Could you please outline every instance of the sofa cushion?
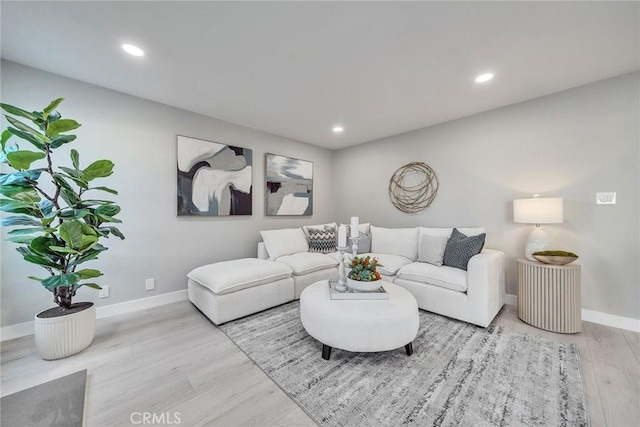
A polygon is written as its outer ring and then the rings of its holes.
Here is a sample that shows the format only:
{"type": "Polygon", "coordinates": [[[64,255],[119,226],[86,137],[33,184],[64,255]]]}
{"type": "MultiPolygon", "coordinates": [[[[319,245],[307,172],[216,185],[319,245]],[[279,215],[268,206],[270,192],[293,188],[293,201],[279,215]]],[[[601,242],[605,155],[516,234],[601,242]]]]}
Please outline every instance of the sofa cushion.
{"type": "Polygon", "coordinates": [[[329,255],[319,253],[305,252],[283,256],[278,258],[276,262],[283,264],[290,268],[293,272],[293,274],[298,276],[325,269],[335,267],[339,264],[338,260],[329,255]]]}
{"type": "Polygon", "coordinates": [[[402,256],[384,253],[379,253],[371,252],[361,255],[357,255],[360,257],[364,257],[369,256],[372,258],[378,258],[381,265],[377,267],[377,271],[381,274],[387,276],[392,276],[396,275],[399,269],[408,264],[412,263],[412,260],[402,256]]]}
{"type": "Polygon", "coordinates": [[[461,292],[466,292],[467,288],[467,275],[465,271],[457,268],[443,266],[439,267],[428,263],[418,263],[409,264],[401,268],[398,272],[398,278],[423,283],[448,289],[461,292]]]}
{"type": "Polygon", "coordinates": [[[442,266],[446,247],[449,237],[447,236],[434,236],[426,234],[421,236],[420,245],[418,255],[418,262],[426,262],[438,266],[442,266]]]}
{"type": "Polygon", "coordinates": [[[332,222],[330,223],[313,225],[305,226],[302,227],[302,230],[307,240],[310,241],[309,229],[325,229],[327,226],[336,230],[336,243],[337,241],[337,226],[336,222],[332,222]]]}
{"type": "Polygon", "coordinates": [[[273,282],[290,277],[292,273],[291,269],[285,265],[269,261],[252,258],[241,259],[226,261],[205,265],[194,269],[187,274],[188,278],[196,282],[209,289],[216,294],[222,295],[260,285],[273,282]]]}
{"type": "Polygon", "coordinates": [[[288,255],[300,252],[309,252],[309,247],[308,242],[301,228],[292,228],[288,229],[283,229],[260,231],[264,243],[270,258],[273,260],[277,260],[280,256],[288,255]]]}
{"type": "Polygon", "coordinates": [[[336,228],[331,226],[324,226],[324,228],[313,228],[309,227],[307,230],[309,238],[309,252],[314,252],[326,254],[331,253],[336,251],[336,228]]]}
{"type": "Polygon", "coordinates": [[[466,271],[470,259],[481,252],[485,242],[486,233],[474,236],[468,236],[454,228],[454,229],[446,247],[443,261],[443,265],[458,268],[466,271]]]}
{"type": "Polygon", "coordinates": [[[389,254],[401,256],[416,262],[418,254],[418,240],[419,228],[388,228],[378,227],[371,225],[370,227],[372,239],[371,246],[371,252],[382,254],[389,254]]]}

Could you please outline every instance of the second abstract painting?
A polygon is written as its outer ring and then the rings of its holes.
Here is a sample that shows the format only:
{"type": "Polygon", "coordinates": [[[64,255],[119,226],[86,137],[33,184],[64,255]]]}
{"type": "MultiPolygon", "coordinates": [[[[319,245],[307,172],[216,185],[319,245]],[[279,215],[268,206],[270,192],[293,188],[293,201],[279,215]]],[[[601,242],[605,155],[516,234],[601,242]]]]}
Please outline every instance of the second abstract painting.
{"type": "Polygon", "coordinates": [[[312,215],[313,211],[313,162],[272,154],[266,154],[266,215],[312,215]]]}

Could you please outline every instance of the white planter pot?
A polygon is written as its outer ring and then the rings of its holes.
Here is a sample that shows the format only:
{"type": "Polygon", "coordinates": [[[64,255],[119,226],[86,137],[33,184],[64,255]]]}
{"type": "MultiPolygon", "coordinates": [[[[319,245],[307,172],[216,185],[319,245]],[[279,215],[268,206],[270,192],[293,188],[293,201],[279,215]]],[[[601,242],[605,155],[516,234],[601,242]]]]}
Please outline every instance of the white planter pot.
{"type": "Polygon", "coordinates": [[[347,286],[352,289],[356,291],[365,292],[370,292],[375,291],[379,289],[381,285],[381,280],[372,281],[366,282],[354,280],[347,277],[347,286]]]}
{"type": "Polygon", "coordinates": [[[77,353],[83,350],[89,346],[93,340],[95,335],[95,326],[96,312],[92,302],[86,309],[70,314],[54,317],[38,317],[50,310],[46,310],[36,315],[34,321],[34,325],[36,346],[41,357],[46,360],[53,360],[63,358],[77,353]]]}

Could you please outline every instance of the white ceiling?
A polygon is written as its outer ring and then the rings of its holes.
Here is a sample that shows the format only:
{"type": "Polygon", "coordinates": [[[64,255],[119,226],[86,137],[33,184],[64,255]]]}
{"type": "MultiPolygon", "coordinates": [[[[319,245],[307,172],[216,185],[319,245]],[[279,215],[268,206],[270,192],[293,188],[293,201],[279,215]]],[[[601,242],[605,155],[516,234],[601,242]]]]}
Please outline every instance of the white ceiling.
{"type": "Polygon", "coordinates": [[[404,132],[526,100],[640,69],[640,2],[127,2],[10,2],[0,2],[2,58],[177,107],[328,148],[340,148],[404,132]],[[127,41],[143,48],[147,55],[139,59],[124,54],[119,46],[127,41]],[[473,81],[476,74],[493,71],[497,78],[481,86],[473,81]],[[338,123],[346,128],[342,135],[333,135],[331,128],[338,123]]]}

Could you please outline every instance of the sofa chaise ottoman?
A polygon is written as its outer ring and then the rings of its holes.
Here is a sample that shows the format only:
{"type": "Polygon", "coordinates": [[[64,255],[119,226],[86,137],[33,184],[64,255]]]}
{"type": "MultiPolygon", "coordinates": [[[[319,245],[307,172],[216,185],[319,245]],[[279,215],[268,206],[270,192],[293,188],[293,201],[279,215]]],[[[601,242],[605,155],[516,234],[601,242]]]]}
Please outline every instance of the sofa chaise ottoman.
{"type": "Polygon", "coordinates": [[[188,298],[198,309],[217,325],[255,313],[294,300],[294,283],[292,277],[292,270],[283,264],[252,258],[244,258],[205,265],[197,268],[188,273],[188,298]]]}

